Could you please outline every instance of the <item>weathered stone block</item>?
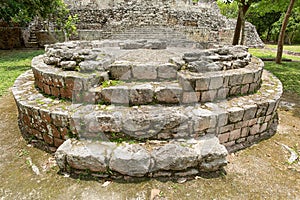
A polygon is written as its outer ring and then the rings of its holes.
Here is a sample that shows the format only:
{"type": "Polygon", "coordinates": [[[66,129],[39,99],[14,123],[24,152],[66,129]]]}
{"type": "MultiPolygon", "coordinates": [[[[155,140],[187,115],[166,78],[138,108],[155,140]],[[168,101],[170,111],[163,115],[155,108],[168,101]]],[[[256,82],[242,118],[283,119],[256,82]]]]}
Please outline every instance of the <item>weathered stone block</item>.
{"type": "Polygon", "coordinates": [[[220,144],[221,144],[225,143],[229,141],[230,132],[225,132],[227,133],[223,133],[218,135],[218,140],[219,138],[220,144]]]}
{"type": "Polygon", "coordinates": [[[205,91],[201,93],[201,102],[215,101],[214,100],[216,99],[217,95],[217,90],[208,90],[210,91],[205,91]]]}
{"type": "Polygon", "coordinates": [[[254,79],[254,74],[252,73],[246,73],[248,74],[244,74],[242,82],[242,84],[247,84],[255,82],[253,81],[254,79]]]}
{"type": "Polygon", "coordinates": [[[243,76],[240,74],[232,74],[234,75],[230,76],[229,83],[230,86],[240,85],[242,82],[243,76]]]}
{"type": "Polygon", "coordinates": [[[219,90],[218,88],[217,95],[217,99],[223,99],[227,98],[227,97],[229,94],[229,88],[220,88],[219,90]]]}
{"type": "Polygon", "coordinates": [[[192,148],[182,146],[179,144],[166,144],[166,145],[159,147],[154,148],[151,153],[151,157],[155,160],[154,166],[151,167],[151,171],[166,170],[183,170],[197,165],[197,162],[198,156],[192,148]]]}
{"type": "Polygon", "coordinates": [[[239,107],[232,107],[228,109],[229,115],[229,121],[233,123],[236,122],[241,121],[243,119],[244,113],[244,109],[239,107]]]}
{"type": "Polygon", "coordinates": [[[253,125],[250,129],[250,135],[254,135],[259,133],[260,129],[260,125],[258,124],[253,125]]]}
{"type": "Polygon", "coordinates": [[[134,66],[133,65],[132,70],[133,77],[134,79],[143,80],[156,80],[158,78],[157,73],[157,66],[150,64],[139,64],[134,66]]]}
{"type": "Polygon", "coordinates": [[[145,149],[138,145],[130,145],[124,144],[126,145],[121,145],[114,149],[110,160],[109,165],[110,169],[114,170],[122,174],[133,176],[143,176],[147,173],[148,173],[150,169],[151,159],[150,154],[145,149]]]}
{"type": "Polygon", "coordinates": [[[158,73],[158,78],[163,79],[176,79],[177,75],[177,66],[173,64],[169,63],[166,64],[160,65],[159,65],[157,69],[158,73]]]}
{"type": "Polygon", "coordinates": [[[182,102],[183,103],[194,103],[199,102],[200,96],[200,92],[183,92],[182,97],[181,103],[182,102]]]}
{"type": "Polygon", "coordinates": [[[179,103],[181,98],[182,93],[182,89],[180,87],[176,86],[167,86],[163,87],[160,87],[156,88],[155,93],[156,100],[160,103],[179,103]]]}
{"type": "Polygon", "coordinates": [[[213,89],[212,90],[221,88],[223,85],[223,77],[211,77],[209,88],[209,89],[213,89]]]}
{"type": "Polygon", "coordinates": [[[122,80],[128,80],[132,78],[132,74],[131,70],[132,66],[127,62],[116,62],[111,65],[109,69],[111,78],[113,79],[122,80]]]}
{"type": "Polygon", "coordinates": [[[200,78],[196,80],[196,85],[195,90],[198,91],[208,90],[210,86],[209,87],[210,83],[210,78],[206,77],[207,78],[200,78]]]}
{"type": "Polygon", "coordinates": [[[143,84],[145,85],[132,86],[134,87],[130,88],[129,100],[131,105],[138,105],[150,103],[153,101],[154,93],[152,85],[148,84],[143,84]]]}
{"type": "Polygon", "coordinates": [[[249,135],[250,129],[249,127],[243,127],[241,131],[241,137],[247,137],[249,135]]]}
{"type": "Polygon", "coordinates": [[[75,70],[77,65],[75,61],[61,61],[59,64],[63,70],[75,70]]]}
{"type": "Polygon", "coordinates": [[[237,139],[240,138],[241,134],[241,129],[237,129],[235,130],[234,130],[230,132],[229,141],[232,141],[237,139]]]}
{"type": "Polygon", "coordinates": [[[246,85],[242,85],[241,90],[241,94],[247,94],[249,90],[249,86],[247,83],[246,85]]]}
{"type": "Polygon", "coordinates": [[[243,120],[247,120],[255,118],[255,115],[257,110],[257,106],[255,105],[246,105],[243,107],[245,111],[244,115],[243,120]]]}
{"type": "Polygon", "coordinates": [[[127,86],[110,86],[112,87],[104,88],[102,89],[101,94],[104,100],[107,102],[119,104],[128,104],[129,106],[129,90],[127,86]]]}

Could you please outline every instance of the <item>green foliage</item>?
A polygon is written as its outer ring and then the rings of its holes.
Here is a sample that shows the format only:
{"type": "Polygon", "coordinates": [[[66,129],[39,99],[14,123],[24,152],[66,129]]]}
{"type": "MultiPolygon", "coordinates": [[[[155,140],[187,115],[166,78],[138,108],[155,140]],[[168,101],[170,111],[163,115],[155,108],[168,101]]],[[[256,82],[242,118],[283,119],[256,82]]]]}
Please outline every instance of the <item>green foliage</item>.
{"type": "Polygon", "coordinates": [[[65,5],[63,1],[64,0],[4,0],[0,5],[0,19],[1,19],[8,23],[16,23],[22,26],[22,25],[26,25],[28,23],[33,20],[33,18],[37,16],[42,18],[43,19],[47,19],[52,17],[56,15],[60,10],[65,9],[65,5]]]}
{"type": "Polygon", "coordinates": [[[218,6],[220,9],[221,14],[229,18],[236,18],[238,14],[238,6],[237,2],[229,3],[225,3],[221,0],[218,0],[217,2],[218,6]]]}
{"type": "Polygon", "coordinates": [[[115,80],[109,80],[102,82],[102,87],[104,88],[112,86],[115,86],[120,84],[124,82],[116,80],[115,80]]]}
{"type": "Polygon", "coordinates": [[[31,59],[35,56],[36,56],[41,54],[45,52],[42,50],[35,50],[31,51],[25,50],[17,50],[9,51],[1,50],[0,53],[0,83],[1,81],[0,88],[0,96],[4,95],[13,84],[15,80],[20,74],[29,69],[30,69],[31,65],[31,59]]]}
{"type": "Polygon", "coordinates": [[[43,23],[45,29],[49,31],[49,23],[52,22],[56,23],[56,29],[62,31],[66,41],[72,34],[77,34],[76,24],[78,21],[78,15],[71,16],[63,0],[4,0],[4,2],[0,3],[0,20],[10,24],[16,24],[19,26],[26,26],[30,22],[36,17],[39,21],[43,23]]]}

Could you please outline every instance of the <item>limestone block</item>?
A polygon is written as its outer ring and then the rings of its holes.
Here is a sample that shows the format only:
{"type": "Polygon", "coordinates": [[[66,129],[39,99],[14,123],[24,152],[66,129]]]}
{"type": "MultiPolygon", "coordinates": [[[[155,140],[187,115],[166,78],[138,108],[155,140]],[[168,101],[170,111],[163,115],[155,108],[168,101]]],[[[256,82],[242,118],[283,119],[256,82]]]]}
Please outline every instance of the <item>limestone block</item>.
{"type": "Polygon", "coordinates": [[[244,74],[242,82],[242,84],[246,84],[253,83],[254,78],[254,74],[252,73],[246,73],[248,74],[244,74]]]}
{"type": "Polygon", "coordinates": [[[139,85],[131,87],[130,89],[129,100],[131,105],[138,105],[150,103],[153,101],[154,94],[153,87],[151,84],[142,84],[144,85],[139,85]]]}
{"type": "Polygon", "coordinates": [[[131,73],[131,69],[132,67],[130,63],[126,62],[114,62],[109,68],[110,74],[113,80],[114,79],[123,80],[127,80],[131,79],[132,75],[131,73]]]}
{"type": "Polygon", "coordinates": [[[100,71],[104,71],[104,68],[100,67],[101,66],[99,62],[97,61],[93,61],[89,60],[91,61],[87,61],[81,62],[79,63],[80,71],[84,72],[88,72],[96,70],[96,69],[100,71]]]}
{"type": "Polygon", "coordinates": [[[57,150],[55,154],[55,157],[59,166],[63,169],[66,169],[68,166],[74,168],[74,169],[89,170],[93,172],[106,172],[108,165],[107,161],[109,158],[112,152],[116,147],[116,145],[112,143],[99,142],[95,142],[91,143],[91,142],[82,143],[78,141],[71,140],[69,139],[62,144],[57,150]]]}
{"type": "Polygon", "coordinates": [[[221,88],[223,85],[223,77],[219,76],[220,77],[211,77],[209,88],[209,89],[213,89],[212,90],[221,88]]]}
{"type": "Polygon", "coordinates": [[[232,107],[228,109],[229,115],[229,121],[233,123],[233,122],[237,122],[242,120],[244,115],[244,109],[239,107],[232,107]]]}
{"type": "Polygon", "coordinates": [[[158,73],[158,78],[165,79],[175,79],[177,76],[177,66],[175,65],[170,63],[166,63],[166,64],[159,65],[157,69],[158,73]]]}
{"type": "Polygon", "coordinates": [[[183,92],[182,97],[182,98],[181,102],[184,103],[194,103],[199,102],[200,98],[200,92],[183,92]]]}
{"type": "Polygon", "coordinates": [[[240,138],[241,134],[241,129],[237,129],[232,131],[231,131],[229,135],[229,141],[232,141],[237,139],[240,138]]]}
{"type": "Polygon", "coordinates": [[[245,111],[244,115],[243,120],[247,120],[255,118],[255,115],[257,111],[257,106],[255,105],[246,105],[243,107],[245,111]]]}
{"type": "Polygon", "coordinates": [[[243,77],[241,74],[237,73],[238,74],[232,74],[229,79],[229,85],[231,86],[240,85],[242,83],[243,77]]]}
{"type": "Polygon", "coordinates": [[[129,90],[127,86],[110,86],[112,87],[104,88],[102,89],[101,94],[103,98],[106,102],[120,104],[125,104],[129,105],[129,90]]]}
{"type": "Polygon", "coordinates": [[[114,149],[110,160],[109,165],[110,169],[111,169],[125,175],[134,176],[138,176],[136,177],[143,176],[149,172],[151,161],[149,152],[139,145],[132,145],[124,144],[126,145],[121,145],[114,149]]]}
{"type": "Polygon", "coordinates": [[[168,85],[170,86],[165,86],[157,87],[155,91],[155,95],[156,99],[159,103],[179,103],[181,98],[182,92],[182,88],[177,85],[168,85]]]}
{"type": "Polygon", "coordinates": [[[217,95],[217,90],[208,90],[210,91],[205,91],[201,93],[201,102],[215,101],[214,100],[216,99],[217,95]]]}
{"type": "Polygon", "coordinates": [[[250,129],[250,135],[255,135],[259,133],[260,129],[260,125],[258,124],[253,125],[250,129]]]}
{"type": "Polygon", "coordinates": [[[229,88],[221,88],[219,89],[218,89],[217,93],[217,97],[215,98],[220,99],[225,99],[229,94],[229,88]]]}
{"type": "Polygon", "coordinates": [[[63,70],[75,70],[77,65],[75,61],[61,61],[59,64],[63,70]]]}
{"type": "Polygon", "coordinates": [[[140,64],[133,66],[132,69],[133,78],[135,79],[142,80],[156,80],[157,78],[157,66],[154,64],[140,64]]]}
{"type": "Polygon", "coordinates": [[[219,140],[221,144],[225,143],[229,141],[230,132],[226,132],[226,133],[219,134],[218,137],[219,140]]]}
{"type": "Polygon", "coordinates": [[[210,86],[209,87],[210,83],[210,78],[206,77],[207,78],[202,77],[204,78],[200,78],[196,80],[196,85],[195,90],[197,91],[208,90],[210,86]]]}
{"type": "Polygon", "coordinates": [[[247,85],[243,85],[241,88],[241,94],[247,94],[249,91],[249,84],[245,84],[247,85]]]}
{"type": "Polygon", "coordinates": [[[183,170],[187,168],[192,167],[197,165],[198,156],[193,149],[187,146],[182,146],[179,144],[166,144],[166,145],[159,147],[154,148],[151,153],[151,156],[154,161],[154,166],[151,167],[151,171],[166,170],[183,170]]]}

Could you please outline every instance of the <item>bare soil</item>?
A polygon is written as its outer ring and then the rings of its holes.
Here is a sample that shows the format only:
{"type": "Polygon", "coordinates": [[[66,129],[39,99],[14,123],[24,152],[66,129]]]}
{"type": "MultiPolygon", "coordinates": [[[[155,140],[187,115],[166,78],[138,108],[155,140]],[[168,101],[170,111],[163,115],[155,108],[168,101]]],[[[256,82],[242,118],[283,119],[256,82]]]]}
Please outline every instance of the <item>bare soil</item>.
{"type": "Polygon", "coordinates": [[[79,177],[73,178],[60,174],[51,154],[46,153],[27,144],[22,137],[17,124],[17,110],[12,95],[8,94],[7,96],[0,98],[0,199],[103,199],[107,200],[124,199],[150,199],[151,191],[158,191],[159,195],[155,199],[300,199],[300,167],[299,163],[291,164],[287,163],[290,154],[281,144],[287,145],[290,147],[296,147],[300,142],[300,98],[289,94],[284,94],[284,100],[296,103],[295,108],[291,111],[279,110],[280,123],[277,134],[271,138],[249,148],[228,156],[229,164],[225,168],[225,172],[215,176],[208,176],[196,177],[191,180],[168,180],[148,179],[140,181],[122,182],[114,180],[103,185],[106,180],[85,180],[79,177]],[[40,174],[38,175],[32,170],[32,166],[29,160],[39,169],[40,174]]]}

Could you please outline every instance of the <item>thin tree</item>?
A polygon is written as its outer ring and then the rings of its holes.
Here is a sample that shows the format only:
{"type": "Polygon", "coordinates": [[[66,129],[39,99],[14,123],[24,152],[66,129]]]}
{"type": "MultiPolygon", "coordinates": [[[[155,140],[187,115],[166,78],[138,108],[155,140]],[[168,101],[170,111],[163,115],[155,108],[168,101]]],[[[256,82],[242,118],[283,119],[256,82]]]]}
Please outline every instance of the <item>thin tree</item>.
{"type": "Polygon", "coordinates": [[[284,41],[285,31],[287,27],[289,18],[291,14],[295,1],[296,0],[290,0],[290,3],[286,12],[282,25],[278,41],[277,54],[276,59],[276,63],[279,64],[280,64],[282,60],[283,48],[284,41]]]}

